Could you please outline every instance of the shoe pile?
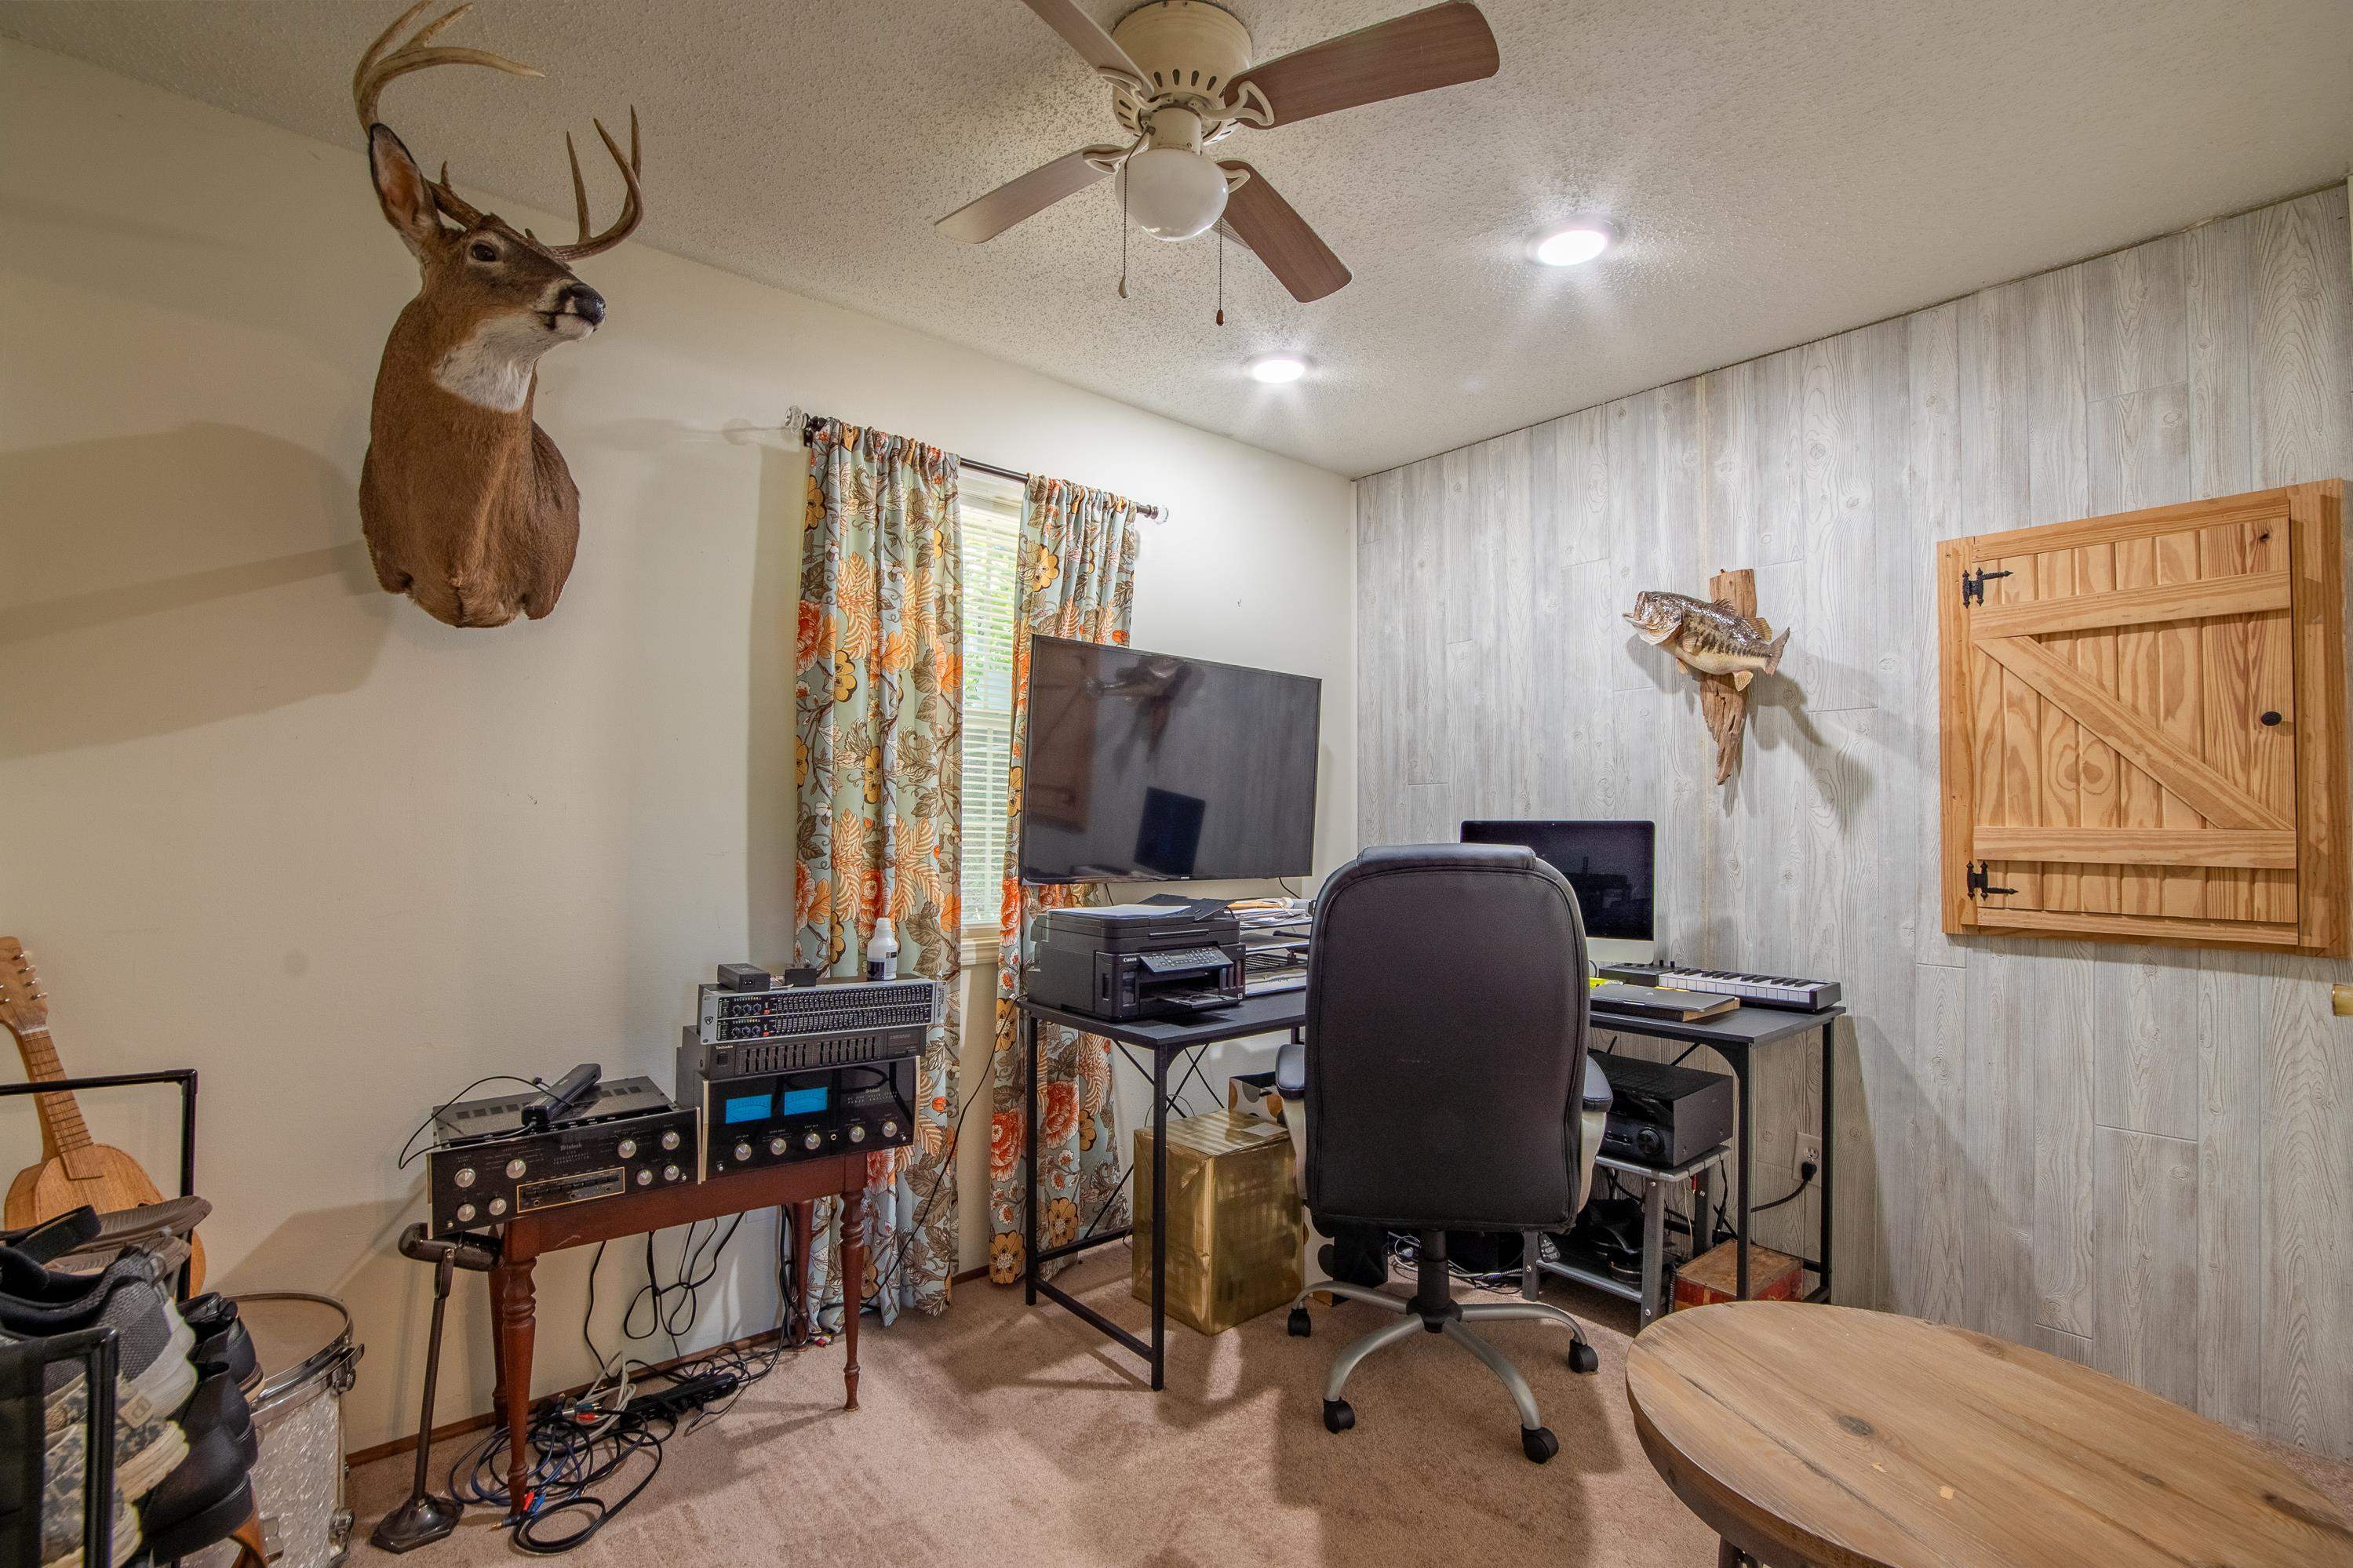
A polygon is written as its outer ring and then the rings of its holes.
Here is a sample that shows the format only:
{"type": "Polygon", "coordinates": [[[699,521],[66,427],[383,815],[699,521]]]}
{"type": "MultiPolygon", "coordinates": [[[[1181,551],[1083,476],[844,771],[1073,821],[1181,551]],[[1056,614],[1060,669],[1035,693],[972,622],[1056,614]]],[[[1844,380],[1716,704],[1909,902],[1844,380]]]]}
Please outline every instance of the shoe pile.
{"type": "MultiPolygon", "coordinates": [[[[0,1348],[95,1327],[111,1327],[118,1334],[119,1369],[111,1397],[116,1414],[111,1568],[133,1562],[167,1563],[231,1537],[255,1515],[249,1474],[260,1449],[246,1393],[259,1375],[253,1348],[231,1301],[214,1293],[175,1303],[173,1281],[187,1247],[171,1229],[127,1235],[117,1226],[102,1239],[116,1250],[96,1272],[77,1272],[56,1264],[101,1237],[99,1217],[86,1207],[0,1242],[0,1348]]],[[[38,1561],[46,1568],[82,1568],[90,1391],[79,1363],[63,1359],[47,1366],[38,1561]]]]}

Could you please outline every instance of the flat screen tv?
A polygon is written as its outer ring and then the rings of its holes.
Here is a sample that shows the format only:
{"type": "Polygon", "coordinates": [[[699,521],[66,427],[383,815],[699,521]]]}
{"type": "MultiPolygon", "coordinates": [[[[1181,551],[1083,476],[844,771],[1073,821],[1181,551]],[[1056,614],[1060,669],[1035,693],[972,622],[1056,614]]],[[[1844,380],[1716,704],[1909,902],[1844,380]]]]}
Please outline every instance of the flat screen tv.
{"type": "Polygon", "coordinates": [[[1031,643],[1019,856],[1021,879],[1032,884],[1116,880],[1259,879],[1303,876],[1312,869],[1320,694],[1318,679],[1080,641],[1038,637],[1031,643]]]}

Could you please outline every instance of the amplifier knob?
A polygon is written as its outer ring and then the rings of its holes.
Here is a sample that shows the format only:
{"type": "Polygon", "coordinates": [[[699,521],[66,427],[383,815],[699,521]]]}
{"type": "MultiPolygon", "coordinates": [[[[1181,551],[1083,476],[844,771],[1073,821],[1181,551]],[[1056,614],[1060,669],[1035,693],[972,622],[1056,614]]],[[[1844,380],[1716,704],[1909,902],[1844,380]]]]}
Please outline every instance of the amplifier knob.
{"type": "Polygon", "coordinates": [[[750,1162],[753,1152],[752,1145],[747,1141],[739,1141],[734,1146],[734,1157],[739,1163],[750,1162]]]}
{"type": "Polygon", "coordinates": [[[786,1153],[788,1146],[786,1139],[781,1136],[771,1137],[768,1145],[768,1150],[772,1156],[781,1156],[786,1153]]]}
{"type": "Polygon", "coordinates": [[[661,1147],[666,1151],[675,1151],[680,1145],[680,1135],[675,1130],[664,1131],[661,1139],[661,1147]]]}
{"type": "Polygon", "coordinates": [[[488,1209],[489,1214],[494,1217],[501,1215],[506,1211],[507,1205],[506,1201],[501,1197],[493,1197],[490,1202],[488,1209]]]}
{"type": "Polygon", "coordinates": [[[649,1185],[653,1177],[650,1168],[642,1168],[638,1172],[635,1179],[637,1184],[641,1186],[649,1185]]]}
{"type": "Polygon", "coordinates": [[[477,1211],[472,1204],[460,1204],[456,1210],[456,1217],[460,1223],[470,1222],[475,1216],[477,1211]]]}
{"type": "Polygon", "coordinates": [[[633,1158],[638,1151],[638,1146],[635,1139],[624,1138],[617,1147],[617,1153],[619,1158],[626,1160],[633,1158]]]}
{"type": "Polygon", "coordinates": [[[519,1158],[510,1160],[504,1168],[506,1175],[512,1179],[521,1178],[525,1173],[527,1168],[525,1162],[519,1158]]]}
{"type": "Polygon", "coordinates": [[[866,1136],[866,1129],[862,1123],[853,1123],[849,1130],[848,1135],[850,1142],[854,1143],[862,1142],[866,1136]]]}
{"type": "Polygon", "coordinates": [[[882,1122],[881,1131],[883,1137],[887,1139],[896,1136],[898,1130],[895,1120],[886,1120],[882,1122]]]}
{"type": "Polygon", "coordinates": [[[681,1175],[680,1168],[674,1163],[665,1165],[663,1174],[665,1181],[674,1182],[680,1179],[681,1175]]]}
{"type": "Polygon", "coordinates": [[[470,1167],[463,1167],[457,1172],[453,1179],[456,1185],[460,1188],[469,1188],[473,1185],[476,1179],[476,1172],[470,1167]]]}
{"type": "Polygon", "coordinates": [[[818,1131],[812,1129],[803,1136],[803,1148],[812,1151],[819,1149],[823,1142],[822,1135],[818,1131]]]}

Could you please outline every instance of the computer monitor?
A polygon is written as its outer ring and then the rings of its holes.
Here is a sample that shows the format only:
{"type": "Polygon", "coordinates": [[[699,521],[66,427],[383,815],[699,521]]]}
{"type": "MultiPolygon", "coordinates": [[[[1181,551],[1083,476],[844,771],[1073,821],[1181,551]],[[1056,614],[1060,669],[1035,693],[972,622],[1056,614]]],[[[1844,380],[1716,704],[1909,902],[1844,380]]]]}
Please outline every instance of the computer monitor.
{"type": "Polygon", "coordinates": [[[1596,963],[1648,963],[1655,957],[1655,824],[1650,821],[1472,820],[1461,824],[1461,842],[1521,845],[1559,871],[1576,891],[1587,931],[1589,958],[1596,963]]]}

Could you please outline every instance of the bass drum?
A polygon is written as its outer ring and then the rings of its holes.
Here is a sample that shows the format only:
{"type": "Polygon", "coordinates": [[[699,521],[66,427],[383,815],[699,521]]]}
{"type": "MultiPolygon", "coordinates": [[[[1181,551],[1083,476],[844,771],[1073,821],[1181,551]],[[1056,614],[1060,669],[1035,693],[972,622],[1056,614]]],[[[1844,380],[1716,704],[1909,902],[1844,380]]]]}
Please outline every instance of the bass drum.
{"type": "MultiPolygon", "coordinates": [[[[333,1298],[298,1292],[260,1292],[233,1298],[256,1350],[260,1379],[248,1392],[261,1447],[252,1483],[271,1568],[336,1568],[345,1557],[353,1518],[344,1505],[345,1454],[342,1398],[352,1386],[363,1348],[354,1344],[348,1311],[333,1298]]],[[[227,1542],[198,1558],[205,1568],[217,1568],[236,1561],[235,1543],[227,1542]]]]}

